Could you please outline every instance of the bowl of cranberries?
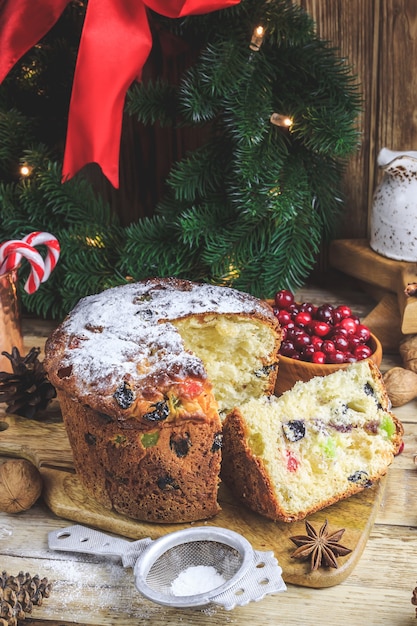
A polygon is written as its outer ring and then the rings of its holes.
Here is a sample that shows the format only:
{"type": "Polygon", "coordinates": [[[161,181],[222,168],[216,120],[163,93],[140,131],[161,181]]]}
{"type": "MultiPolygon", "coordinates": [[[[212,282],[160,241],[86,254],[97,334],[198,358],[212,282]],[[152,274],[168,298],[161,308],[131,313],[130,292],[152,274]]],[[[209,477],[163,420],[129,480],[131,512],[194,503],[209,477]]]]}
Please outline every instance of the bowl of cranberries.
{"type": "Polygon", "coordinates": [[[352,311],[349,306],[342,304],[337,306],[326,303],[317,306],[310,302],[296,302],[292,292],[282,288],[275,295],[274,300],[270,302],[282,329],[282,340],[279,355],[279,367],[275,391],[278,395],[289,389],[299,380],[306,382],[315,376],[324,376],[347,366],[351,363],[365,359],[370,359],[380,366],[382,359],[382,348],[380,342],[352,311]]]}

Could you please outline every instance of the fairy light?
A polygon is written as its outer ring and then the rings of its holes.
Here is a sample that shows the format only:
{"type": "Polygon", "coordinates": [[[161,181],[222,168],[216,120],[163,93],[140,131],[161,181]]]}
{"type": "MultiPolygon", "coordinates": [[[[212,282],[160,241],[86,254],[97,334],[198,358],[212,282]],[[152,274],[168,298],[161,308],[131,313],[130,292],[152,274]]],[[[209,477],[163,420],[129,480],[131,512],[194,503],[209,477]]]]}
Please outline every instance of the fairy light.
{"type": "Polygon", "coordinates": [[[281,114],[277,113],[273,113],[270,118],[270,122],[275,125],[283,128],[287,128],[290,129],[293,124],[293,119],[288,116],[281,114]]]}
{"type": "Polygon", "coordinates": [[[261,24],[254,29],[249,47],[252,51],[257,52],[260,48],[263,42],[265,35],[265,29],[261,24]]]}
{"type": "Polygon", "coordinates": [[[20,175],[25,178],[29,176],[30,176],[31,172],[32,172],[32,168],[26,164],[23,164],[20,168],[20,175]]]}

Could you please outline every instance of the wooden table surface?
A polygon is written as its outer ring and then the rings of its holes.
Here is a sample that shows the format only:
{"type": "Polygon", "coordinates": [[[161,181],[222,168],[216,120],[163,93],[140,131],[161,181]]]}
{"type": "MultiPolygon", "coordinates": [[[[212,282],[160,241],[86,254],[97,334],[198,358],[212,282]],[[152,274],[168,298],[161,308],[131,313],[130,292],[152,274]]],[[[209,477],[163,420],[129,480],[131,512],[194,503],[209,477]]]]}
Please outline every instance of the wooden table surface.
{"type": "MultiPolygon", "coordinates": [[[[287,591],[230,611],[217,607],[193,609],[172,609],[156,605],[141,597],[135,588],[131,569],[124,570],[119,561],[81,555],[76,556],[50,552],[47,548],[47,532],[74,523],[55,517],[41,500],[28,511],[18,515],[0,514],[0,570],[16,575],[21,570],[47,577],[54,583],[51,596],[25,620],[24,624],[42,624],[49,626],[77,624],[130,626],[136,624],[151,624],[157,626],[176,624],[211,626],[228,624],[260,626],[267,625],[334,626],[339,623],[348,626],[404,626],[416,624],[415,608],[411,603],[412,592],[417,583],[417,468],[413,460],[417,450],[417,402],[413,401],[395,411],[405,426],[405,448],[389,469],[385,494],[367,545],[358,564],[348,578],[337,586],[318,589],[288,585],[287,591]]],[[[340,284],[338,290],[304,289],[297,294],[300,299],[309,299],[317,303],[327,301],[350,303],[362,319],[376,303],[358,289],[347,290],[340,284]]],[[[40,320],[23,320],[25,345],[42,347],[52,325],[40,320]]],[[[401,362],[397,354],[384,354],[382,371],[401,362]]]]}

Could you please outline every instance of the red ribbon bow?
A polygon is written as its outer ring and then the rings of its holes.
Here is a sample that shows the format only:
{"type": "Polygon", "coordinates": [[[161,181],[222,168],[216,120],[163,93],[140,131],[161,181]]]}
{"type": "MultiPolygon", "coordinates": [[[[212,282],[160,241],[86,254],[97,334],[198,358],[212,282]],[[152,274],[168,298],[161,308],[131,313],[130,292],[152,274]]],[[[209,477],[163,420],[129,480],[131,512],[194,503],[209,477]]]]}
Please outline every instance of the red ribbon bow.
{"type": "MultiPolygon", "coordinates": [[[[152,47],[152,38],[148,22],[146,7],[171,19],[193,14],[202,14],[237,4],[241,0],[89,0],[79,48],[70,105],[63,169],[63,180],[70,178],[87,163],[95,162],[100,165],[104,174],[117,189],[119,182],[119,159],[122,118],[126,93],[133,80],[140,81],[144,64],[152,47]]],[[[0,0],[0,83],[19,59],[45,35],[58,19],[70,0],[0,0]]]]}

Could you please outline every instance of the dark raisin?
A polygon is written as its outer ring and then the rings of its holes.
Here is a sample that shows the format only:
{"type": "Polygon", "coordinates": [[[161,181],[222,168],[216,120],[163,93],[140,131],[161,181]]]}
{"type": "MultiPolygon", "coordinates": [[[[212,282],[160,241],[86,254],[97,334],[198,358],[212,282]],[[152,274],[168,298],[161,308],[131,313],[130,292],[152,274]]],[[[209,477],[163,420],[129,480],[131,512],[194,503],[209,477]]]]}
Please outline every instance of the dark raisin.
{"type": "Polygon", "coordinates": [[[346,433],[351,431],[353,429],[353,425],[350,423],[343,423],[342,421],[338,422],[333,420],[329,422],[329,426],[333,428],[337,431],[342,433],[346,433]]]}
{"type": "Polygon", "coordinates": [[[168,405],[166,401],[161,401],[153,404],[154,410],[143,415],[143,419],[148,421],[155,422],[163,421],[168,418],[169,413],[169,409],[168,405]]]}
{"type": "Polygon", "coordinates": [[[368,474],[366,471],[360,470],[349,476],[348,479],[351,482],[359,484],[365,487],[369,487],[372,486],[372,481],[368,479],[368,474]]]}
{"type": "Polygon", "coordinates": [[[273,363],[273,364],[263,366],[263,367],[259,369],[254,371],[254,375],[259,378],[262,378],[268,376],[272,370],[276,369],[276,368],[278,364],[277,363],[273,363]]]}
{"type": "Polygon", "coordinates": [[[98,416],[105,424],[109,424],[113,422],[114,420],[112,417],[104,413],[100,412],[99,414],[98,412],[98,416]]]}
{"type": "Polygon", "coordinates": [[[87,444],[91,446],[96,444],[96,437],[90,433],[89,432],[84,435],[84,438],[87,444]]]}
{"type": "Polygon", "coordinates": [[[184,458],[188,453],[191,446],[191,440],[189,434],[185,432],[185,435],[178,435],[172,434],[170,438],[170,447],[175,453],[178,458],[184,458]]]}
{"type": "Polygon", "coordinates": [[[140,310],[135,313],[138,317],[144,321],[149,321],[153,319],[154,313],[151,309],[143,309],[145,310],[140,310]]]}
{"type": "Polygon", "coordinates": [[[168,476],[164,476],[157,479],[157,484],[160,489],[164,491],[177,490],[181,487],[177,484],[176,483],[172,477],[168,476]]]}
{"type": "Polygon", "coordinates": [[[300,420],[292,420],[282,424],[282,427],[284,434],[288,441],[295,442],[301,439],[305,436],[305,425],[304,421],[300,420]]]}
{"type": "Polygon", "coordinates": [[[375,395],[375,392],[373,388],[369,382],[367,382],[364,386],[364,391],[366,395],[373,396],[375,395]]]}
{"type": "Polygon", "coordinates": [[[377,434],[380,422],[376,420],[371,420],[373,421],[368,421],[364,426],[364,430],[369,433],[372,434],[377,434]]]}
{"type": "Polygon", "coordinates": [[[211,452],[216,452],[222,448],[222,442],[223,436],[221,432],[219,432],[215,434],[213,442],[211,449],[211,452]]]}
{"type": "Polygon", "coordinates": [[[66,378],[70,376],[72,372],[72,367],[71,365],[59,369],[57,372],[57,376],[61,379],[66,378]]]}
{"type": "Polygon", "coordinates": [[[122,409],[126,409],[130,407],[134,400],[134,394],[132,390],[128,384],[124,381],[118,388],[113,395],[117,403],[122,409]]]}

